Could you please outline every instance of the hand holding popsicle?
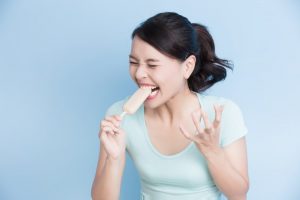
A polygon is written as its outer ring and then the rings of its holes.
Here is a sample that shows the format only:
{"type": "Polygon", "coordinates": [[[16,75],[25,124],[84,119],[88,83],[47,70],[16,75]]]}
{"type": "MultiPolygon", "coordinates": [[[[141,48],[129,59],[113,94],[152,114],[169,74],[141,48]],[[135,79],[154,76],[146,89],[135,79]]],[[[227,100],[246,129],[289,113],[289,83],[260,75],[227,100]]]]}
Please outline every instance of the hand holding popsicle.
{"type": "Polygon", "coordinates": [[[121,154],[125,152],[126,145],[126,141],[125,132],[121,129],[120,128],[121,121],[123,117],[127,114],[134,114],[137,110],[151,93],[151,88],[139,88],[129,99],[123,106],[123,112],[119,117],[118,115],[108,116],[103,120],[101,122],[101,129],[99,133],[99,136],[101,141],[104,146],[106,153],[114,159],[117,159],[121,154]]]}

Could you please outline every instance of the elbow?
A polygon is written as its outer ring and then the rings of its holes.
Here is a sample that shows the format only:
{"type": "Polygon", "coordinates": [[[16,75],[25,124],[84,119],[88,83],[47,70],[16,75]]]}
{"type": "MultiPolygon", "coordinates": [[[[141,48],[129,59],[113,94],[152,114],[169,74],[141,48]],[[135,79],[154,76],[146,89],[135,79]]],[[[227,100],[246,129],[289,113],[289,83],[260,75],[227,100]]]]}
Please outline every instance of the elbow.
{"type": "Polygon", "coordinates": [[[115,200],[120,199],[114,195],[116,194],[110,194],[106,192],[102,191],[99,191],[96,187],[92,187],[91,192],[91,199],[94,200],[107,200],[107,199],[111,200],[115,200]]]}
{"type": "Polygon", "coordinates": [[[247,194],[250,188],[249,180],[248,182],[247,180],[246,185],[245,194],[247,194]]]}
{"type": "Polygon", "coordinates": [[[229,195],[226,197],[230,200],[246,200],[247,198],[247,194],[249,190],[249,188],[250,186],[248,181],[245,181],[243,185],[242,183],[239,188],[232,192],[233,193],[229,195]]]}
{"type": "Polygon", "coordinates": [[[91,192],[91,198],[92,200],[96,200],[95,196],[94,187],[92,185],[91,192]]]}
{"type": "Polygon", "coordinates": [[[248,192],[250,187],[249,180],[243,180],[245,181],[241,184],[239,189],[237,193],[243,196],[246,196],[248,192]]]}
{"type": "Polygon", "coordinates": [[[250,187],[249,180],[245,180],[243,185],[241,189],[242,193],[246,196],[248,192],[250,187]]]}
{"type": "Polygon", "coordinates": [[[101,197],[100,197],[95,194],[96,193],[92,191],[91,194],[91,199],[94,200],[101,200],[101,197]]]}
{"type": "Polygon", "coordinates": [[[100,200],[99,195],[98,196],[95,188],[94,183],[93,184],[91,190],[91,199],[94,200],[100,200]]]}
{"type": "Polygon", "coordinates": [[[94,200],[103,200],[103,198],[104,200],[103,195],[101,195],[98,191],[97,192],[95,188],[92,188],[91,191],[91,199],[94,200]]]}

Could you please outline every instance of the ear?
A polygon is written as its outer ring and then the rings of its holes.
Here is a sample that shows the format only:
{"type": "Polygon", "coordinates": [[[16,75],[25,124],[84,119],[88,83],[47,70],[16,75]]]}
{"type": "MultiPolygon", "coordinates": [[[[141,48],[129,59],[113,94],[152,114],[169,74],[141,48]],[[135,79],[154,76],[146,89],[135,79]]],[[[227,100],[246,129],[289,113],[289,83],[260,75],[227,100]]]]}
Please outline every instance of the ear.
{"type": "Polygon", "coordinates": [[[183,73],[185,79],[188,79],[192,73],[195,67],[196,61],[196,57],[193,55],[191,55],[184,61],[183,66],[184,64],[183,69],[184,70],[183,73]]]}

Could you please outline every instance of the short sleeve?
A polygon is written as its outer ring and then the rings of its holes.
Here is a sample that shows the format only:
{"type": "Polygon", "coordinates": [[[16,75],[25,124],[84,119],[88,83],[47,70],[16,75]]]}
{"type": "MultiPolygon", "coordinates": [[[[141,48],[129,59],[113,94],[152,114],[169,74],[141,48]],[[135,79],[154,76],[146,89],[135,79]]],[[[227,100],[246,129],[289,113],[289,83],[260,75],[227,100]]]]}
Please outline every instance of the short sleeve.
{"type": "Polygon", "coordinates": [[[239,107],[233,102],[229,100],[227,100],[224,106],[224,109],[222,114],[221,125],[221,139],[220,137],[221,146],[226,146],[239,139],[243,137],[247,134],[248,130],[245,124],[243,116],[241,111],[239,107]]]}
{"type": "Polygon", "coordinates": [[[106,111],[105,116],[118,115],[120,115],[122,112],[122,107],[124,103],[123,99],[122,101],[119,101],[112,104],[106,111]]]}

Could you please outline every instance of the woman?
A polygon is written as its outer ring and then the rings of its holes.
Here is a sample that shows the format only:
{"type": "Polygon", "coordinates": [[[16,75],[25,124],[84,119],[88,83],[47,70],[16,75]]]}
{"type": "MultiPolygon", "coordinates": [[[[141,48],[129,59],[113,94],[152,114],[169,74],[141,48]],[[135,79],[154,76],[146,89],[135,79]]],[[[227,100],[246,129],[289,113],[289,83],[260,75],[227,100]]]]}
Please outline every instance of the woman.
{"type": "Polygon", "coordinates": [[[231,68],[229,62],[218,58],[215,54],[214,43],[212,37],[204,26],[190,23],[188,19],[176,13],[167,12],[158,14],[150,18],[135,29],[132,35],[132,46],[130,56],[130,75],[139,87],[153,87],[151,94],[135,114],[126,116],[121,120],[122,106],[126,101],[125,99],[114,104],[108,109],[105,119],[101,121],[101,129],[99,134],[101,143],[100,155],[92,190],[92,199],[115,200],[119,199],[121,181],[125,163],[125,155],[126,149],[132,158],[141,178],[141,199],[150,200],[214,200],[219,199],[222,192],[229,200],[244,200],[249,186],[247,168],[247,158],[245,136],[247,131],[239,107],[228,99],[203,94],[203,92],[217,82],[226,78],[226,68],[231,68]]]}

